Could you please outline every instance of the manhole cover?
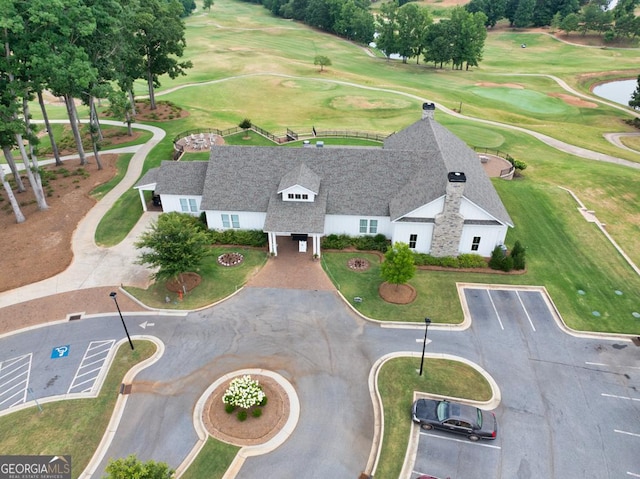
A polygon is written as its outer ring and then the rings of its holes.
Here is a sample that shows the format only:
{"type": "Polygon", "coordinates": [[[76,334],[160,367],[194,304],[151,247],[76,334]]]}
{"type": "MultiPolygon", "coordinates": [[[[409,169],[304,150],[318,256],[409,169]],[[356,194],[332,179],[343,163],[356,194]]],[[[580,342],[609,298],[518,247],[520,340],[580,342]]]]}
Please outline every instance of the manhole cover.
{"type": "Polygon", "coordinates": [[[631,313],[634,318],[640,319],[640,313],[635,311],[631,313]]]}
{"type": "Polygon", "coordinates": [[[577,294],[584,295],[587,293],[583,290],[579,289],[577,292],[579,293],[577,294]]]}
{"type": "Polygon", "coordinates": [[[618,295],[623,295],[623,292],[619,290],[615,290],[615,294],[618,295]]]}
{"type": "Polygon", "coordinates": [[[602,314],[598,311],[594,311],[593,310],[592,315],[596,317],[600,317],[601,315],[602,314]]]}

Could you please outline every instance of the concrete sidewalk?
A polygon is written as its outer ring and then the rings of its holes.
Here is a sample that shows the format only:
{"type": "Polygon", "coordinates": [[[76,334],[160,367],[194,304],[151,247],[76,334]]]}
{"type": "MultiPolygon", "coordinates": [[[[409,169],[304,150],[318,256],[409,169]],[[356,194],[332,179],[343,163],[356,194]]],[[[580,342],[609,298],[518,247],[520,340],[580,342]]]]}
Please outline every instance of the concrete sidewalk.
{"type": "MultiPolygon", "coordinates": [[[[152,132],[153,136],[146,144],[137,146],[126,173],[121,182],[99,201],[81,221],[75,231],[72,238],[73,261],[65,271],[55,276],[36,283],[0,293],[0,308],[51,295],[89,288],[108,286],[115,286],[123,284],[145,287],[149,284],[149,272],[147,268],[136,264],[137,252],[132,244],[137,237],[159,213],[145,212],[141,218],[125,240],[110,249],[97,246],[94,239],[95,232],[102,218],[122,195],[132,187],[141,175],[146,156],[166,135],[165,131],[156,127],[134,123],[131,127],[152,132]]],[[[104,124],[122,126],[121,122],[103,120],[104,124]]],[[[68,123],[65,121],[55,121],[55,123],[68,123]]]]}

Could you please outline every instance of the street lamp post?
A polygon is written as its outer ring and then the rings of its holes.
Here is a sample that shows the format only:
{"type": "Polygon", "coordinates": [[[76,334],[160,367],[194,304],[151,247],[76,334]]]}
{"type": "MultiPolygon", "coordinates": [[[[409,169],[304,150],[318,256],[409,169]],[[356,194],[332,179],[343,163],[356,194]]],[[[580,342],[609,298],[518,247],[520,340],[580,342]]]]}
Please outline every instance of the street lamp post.
{"type": "Polygon", "coordinates": [[[424,319],[425,323],[425,331],[423,343],[423,347],[421,359],[421,363],[419,373],[420,376],[422,376],[423,370],[423,366],[425,353],[427,336],[428,328],[431,323],[431,319],[427,317],[424,319]]]}
{"type": "Polygon", "coordinates": [[[117,293],[116,292],[112,292],[111,291],[110,296],[114,301],[116,305],[119,315],[130,345],[131,349],[134,350],[134,346],[130,337],[125,323],[120,309],[116,298],[117,293]]]}

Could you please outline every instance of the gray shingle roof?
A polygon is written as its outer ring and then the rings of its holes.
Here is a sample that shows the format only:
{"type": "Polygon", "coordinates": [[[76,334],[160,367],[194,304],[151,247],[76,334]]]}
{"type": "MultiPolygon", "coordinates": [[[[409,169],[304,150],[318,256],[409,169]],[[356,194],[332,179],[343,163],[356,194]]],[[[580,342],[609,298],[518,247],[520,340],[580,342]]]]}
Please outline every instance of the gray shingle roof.
{"type": "Polygon", "coordinates": [[[189,195],[202,195],[205,177],[209,167],[208,163],[199,161],[185,162],[163,161],[160,168],[160,172],[157,178],[156,194],[189,195]]]}
{"type": "Polygon", "coordinates": [[[315,173],[304,163],[301,163],[282,177],[278,190],[279,193],[288,188],[298,185],[307,189],[316,194],[318,193],[320,185],[320,177],[315,173]]]}
{"type": "Polygon", "coordinates": [[[269,203],[264,227],[264,231],[318,234],[324,233],[324,227],[326,211],[327,197],[327,192],[322,187],[314,202],[282,201],[277,193],[272,194],[269,203]]]}
{"type": "Polygon", "coordinates": [[[160,172],[160,168],[152,168],[146,172],[143,176],[134,186],[134,188],[138,188],[144,186],[156,183],[160,172]]]}
{"type": "Polygon", "coordinates": [[[464,196],[501,222],[512,226],[512,221],[483,169],[478,157],[466,144],[434,120],[422,119],[387,138],[382,149],[360,148],[303,148],[220,146],[212,149],[209,162],[163,162],[157,177],[157,194],[202,195],[201,210],[267,212],[265,230],[323,233],[325,214],[341,215],[390,216],[393,221],[399,219],[445,194],[448,172],[463,171],[467,177],[464,196]],[[276,192],[296,184],[321,193],[315,203],[283,202],[276,192]]]}

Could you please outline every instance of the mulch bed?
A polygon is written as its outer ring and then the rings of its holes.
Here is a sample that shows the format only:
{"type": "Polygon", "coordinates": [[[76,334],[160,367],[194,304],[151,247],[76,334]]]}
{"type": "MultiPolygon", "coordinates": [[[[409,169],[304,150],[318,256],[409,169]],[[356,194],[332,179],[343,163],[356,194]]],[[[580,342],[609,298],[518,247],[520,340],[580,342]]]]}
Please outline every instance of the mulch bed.
{"type": "Polygon", "coordinates": [[[192,290],[200,284],[202,280],[201,276],[199,274],[192,272],[188,272],[186,273],[182,273],[178,279],[167,281],[166,286],[169,291],[177,293],[186,290],[187,292],[192,290]]]}
{"type": "Polygon", "coordinates": [[[267,403],[262,409],[262,415],[257,418],[252,417],[250,410],[247,419],[243,421],[239,421],[236,416],[237,410],[230,414],[226,413],[222,399],[223,395],[229,386],[230,380],[213,391],[206,403],[203,412],[203,419],[206,429],[212,436],[225,442],[240,446],[246,446],[262,444],[273,438],[283,427],[289,417],[289,398],[284,390],[277,381],[267,376],[251,375],[252,379],[258,380],[267,398],[267,403]]]}
{"type": "Polygon", "coordinates": [[[414,287],[408,284],[401,284],[397,285],[384,282],[379,286],[379,295],[384,301],[395,304],[408,304],[414,301],[417,296],[417,293],[414,287]]]}

